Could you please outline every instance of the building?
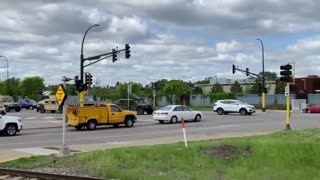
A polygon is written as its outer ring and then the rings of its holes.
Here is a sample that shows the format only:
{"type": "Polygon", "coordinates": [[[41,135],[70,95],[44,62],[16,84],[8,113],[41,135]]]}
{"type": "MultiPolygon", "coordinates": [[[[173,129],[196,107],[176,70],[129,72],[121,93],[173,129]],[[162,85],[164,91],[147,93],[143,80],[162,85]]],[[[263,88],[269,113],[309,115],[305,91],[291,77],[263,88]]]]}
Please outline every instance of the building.
{"type": "MultiPolygon", "coordinates": [[[[230,92],[230,89],[233,84],[237,81],[243,89],[244,90],[248,89],[249,88],[254,84],[256,80],[254,79],[237,79],[219,78],[211,78],[209,84],[197,84],[194,86],[198,86],[202,88],[204,94],[209,94],[214,84],[218,83],[221,85],[222,85],[224,92],[230,92]]],[[[274,94],[276,85],[275,87],[276,82],[274,81],[265,81],[265,86],[268,90],[268,94],[274,94]]]]}
{"type": "MultiPolygon", "coordinates": [[[[309,94],[315,94],[320,93],[320,77],[316,76],[310,76],[308,77],[296,78],[295,81],[296,86],[297,84],[298,90],[302,90],[304,93],[309,94]]],[[[277,84],[280,83],[279,79],[278,81],[277,79],[277,84]]]]}

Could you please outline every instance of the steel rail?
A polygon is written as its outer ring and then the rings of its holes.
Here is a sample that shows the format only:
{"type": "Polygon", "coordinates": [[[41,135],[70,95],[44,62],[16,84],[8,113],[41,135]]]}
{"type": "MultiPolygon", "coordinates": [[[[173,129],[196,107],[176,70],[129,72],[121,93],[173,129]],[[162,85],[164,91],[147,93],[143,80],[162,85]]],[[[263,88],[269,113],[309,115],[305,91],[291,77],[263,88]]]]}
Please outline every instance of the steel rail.
{"type": "Polygon", "coordinates": [[[104,178],[90,177],[76,176],[57,174],[47,173],[39,172],[27,171],[23,170],[13,169],[0,168],[0,175],[19,176],[27,177],[32,178],[48,179],[61,180],[105,180],[104,178]]]}

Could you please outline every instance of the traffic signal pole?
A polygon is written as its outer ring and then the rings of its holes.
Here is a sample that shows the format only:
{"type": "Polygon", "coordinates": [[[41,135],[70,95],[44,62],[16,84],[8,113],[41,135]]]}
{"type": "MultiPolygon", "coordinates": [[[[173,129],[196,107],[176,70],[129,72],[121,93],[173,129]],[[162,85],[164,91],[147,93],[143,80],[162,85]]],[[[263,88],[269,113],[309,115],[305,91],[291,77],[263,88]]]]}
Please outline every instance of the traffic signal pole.
{"type": "MultiPolygon", "coordinates": [[[[286,128],[284,129],[289,130],[291,130],[290,123],[291,123],[291,119],[290,104],[290,90],[289,91],[286,98],[286,128]]],[[[286,88],[289,89],[290,89],[290,84],[291,83],[287,83],[286,88]]]]}

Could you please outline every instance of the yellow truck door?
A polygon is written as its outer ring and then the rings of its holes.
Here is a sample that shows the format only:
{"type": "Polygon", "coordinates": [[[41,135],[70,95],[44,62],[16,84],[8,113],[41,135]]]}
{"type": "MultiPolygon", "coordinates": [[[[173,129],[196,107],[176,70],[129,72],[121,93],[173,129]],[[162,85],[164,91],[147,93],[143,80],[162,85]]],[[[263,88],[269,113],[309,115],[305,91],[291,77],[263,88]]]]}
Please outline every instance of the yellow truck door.
{"type": "Polygon", "coordinates": [[[126,113],[122,112],[121,108],[119,106],[115,105],[110,105],[111,111],[109,119],[111,121],[108,123],[113,124],[119,124],[124,122],[125,114],[126,113]]]}

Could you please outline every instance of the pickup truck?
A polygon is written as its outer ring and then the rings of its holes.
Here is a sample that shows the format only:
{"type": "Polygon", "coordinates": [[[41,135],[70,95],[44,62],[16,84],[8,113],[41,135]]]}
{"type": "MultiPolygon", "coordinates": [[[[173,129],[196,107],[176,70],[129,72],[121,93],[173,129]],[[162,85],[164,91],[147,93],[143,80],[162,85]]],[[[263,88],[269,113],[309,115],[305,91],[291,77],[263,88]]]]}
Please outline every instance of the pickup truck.
{"type": "Polygon", "coordinates": [[[101,125],[112,125],[115,127],[120,126],[118,125],[123,124],[127,127],[132,127],[136,121],[136,112],[132,111],[123,110],[118,106],[114,104],[99,104],[101,105],[91,106],[85,106],[81,107],[77,106],[69,106],[67,109],[68,125],[74,127],[78,130],[81,130],[85,126],[88,130],[92,130],[96,129],[96,126],[101,125]]]}
{"type": "Polygon", "coordinates": [[[20,117],[8,116],[4,116],[0,115],[0,133],[8,136],[12,136],[16,135],[16,133],[22,130],[22,124],[21,119],[20,117]]]}

